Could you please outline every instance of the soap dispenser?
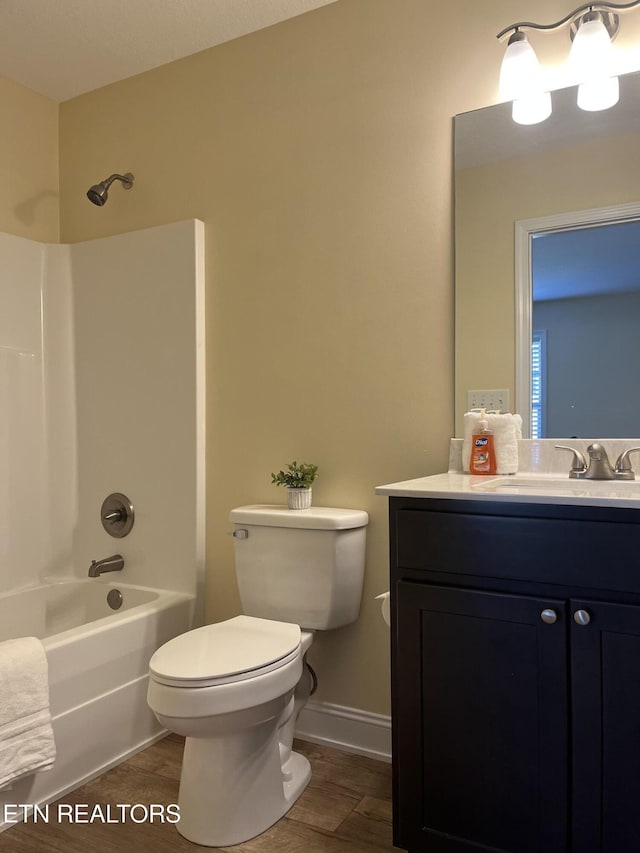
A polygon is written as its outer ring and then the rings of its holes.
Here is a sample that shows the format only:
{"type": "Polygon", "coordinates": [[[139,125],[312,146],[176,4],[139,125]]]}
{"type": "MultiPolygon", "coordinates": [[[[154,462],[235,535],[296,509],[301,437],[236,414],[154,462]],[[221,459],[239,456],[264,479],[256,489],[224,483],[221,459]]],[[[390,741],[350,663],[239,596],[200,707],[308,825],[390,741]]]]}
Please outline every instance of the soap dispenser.
{"type": "Polygon", "coordinates": [[[471,446],[471,454],[469,470],[471,474],[484,475],[495,475],[497,470],[494,437],[493,431],[489,429],[485,409],[481,409],[477,428],[473,431],[471,446]]]}

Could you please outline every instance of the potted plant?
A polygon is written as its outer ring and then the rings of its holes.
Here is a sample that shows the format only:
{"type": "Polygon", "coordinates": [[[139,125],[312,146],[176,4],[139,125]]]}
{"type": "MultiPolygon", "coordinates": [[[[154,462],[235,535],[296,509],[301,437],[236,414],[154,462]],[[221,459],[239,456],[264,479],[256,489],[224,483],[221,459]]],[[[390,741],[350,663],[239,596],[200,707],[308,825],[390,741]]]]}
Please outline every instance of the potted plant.
{"type": "Polygon", "coordinates": [[[272,483],[279,486],[287,486],[287,504],[289,509],[306,509],[311,506],[312,492],[312,485],[317,475],[318,467],[314,464],[293,462],[287,465],[287,471],[281,470],[276,474],[272,472],[272,483]]]}

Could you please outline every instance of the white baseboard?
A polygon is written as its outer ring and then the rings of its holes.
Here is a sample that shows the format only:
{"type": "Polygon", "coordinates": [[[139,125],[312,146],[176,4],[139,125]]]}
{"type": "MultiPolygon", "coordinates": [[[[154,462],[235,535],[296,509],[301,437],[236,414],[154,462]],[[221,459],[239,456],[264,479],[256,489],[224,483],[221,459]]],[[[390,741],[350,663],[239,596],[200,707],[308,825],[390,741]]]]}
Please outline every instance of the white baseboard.
{"type": "Polygon", "coordinates": [[[388,762],[391,762],[391,719],[387,716],[329,703],[317,702],[308,702],[301,713],[296,726],[296,738],[329,746],[349,752],[388,762]]]}

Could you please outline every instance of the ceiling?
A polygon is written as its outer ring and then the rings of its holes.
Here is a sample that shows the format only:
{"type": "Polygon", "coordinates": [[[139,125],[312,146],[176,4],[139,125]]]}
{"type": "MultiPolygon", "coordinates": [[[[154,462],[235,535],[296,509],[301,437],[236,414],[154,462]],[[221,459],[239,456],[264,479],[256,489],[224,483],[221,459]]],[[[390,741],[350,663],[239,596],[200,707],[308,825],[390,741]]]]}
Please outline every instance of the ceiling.
{"type": "Polygon", "coordinates": [[[65,100],[280,22],[336,1],[332,0],[0,0],[0,74],[57,101],[65,100]]]}

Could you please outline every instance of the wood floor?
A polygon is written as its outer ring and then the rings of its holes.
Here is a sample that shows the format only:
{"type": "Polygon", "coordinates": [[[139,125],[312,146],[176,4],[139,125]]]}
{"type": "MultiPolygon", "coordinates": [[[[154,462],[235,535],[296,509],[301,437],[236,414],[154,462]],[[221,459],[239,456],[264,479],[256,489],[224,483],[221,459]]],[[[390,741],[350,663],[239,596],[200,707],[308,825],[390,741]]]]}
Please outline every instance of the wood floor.
{"type": "MultiPolygon", "coordinates": [[[[397,850],[391,844],[391,768],[388,764],[297,740],[294,748],[307,756],[311,763],[313,776],[308,788],[287,815],[262,835],[241,845],[219,849],[241,853],[377,853],[397,850]]],[[[181,837],[173,825],[158,823],[103,823],[81,824],[64,822],[56,823],[51,819],[49,823],[29,822],[17,825],[0,834],[0,853],[191,853],[213,849],[192,844],[181,837]]],[[[177,798],[183,742],[174,735],[169,736],[60,800],[66,804],[102,805],[124,803],[162,804],[177,803],[177,798]]],[[[50,806],[49,816],[57,815],[57,810],[50,806]]]]}

